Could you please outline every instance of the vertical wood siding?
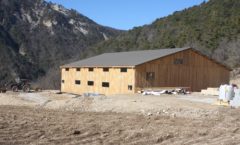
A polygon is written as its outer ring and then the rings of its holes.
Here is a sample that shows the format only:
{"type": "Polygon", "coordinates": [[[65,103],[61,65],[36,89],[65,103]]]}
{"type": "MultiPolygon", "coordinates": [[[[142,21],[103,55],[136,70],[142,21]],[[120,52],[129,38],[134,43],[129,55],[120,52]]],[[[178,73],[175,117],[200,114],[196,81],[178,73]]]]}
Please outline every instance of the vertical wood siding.
{"type": "Polygon", "coordinates": [[[192,91],[199,91],[208,87],[220,87],[218,86],[225,83],[229,83],[229,77],[230,71],[224,67],[201,55],[192,50],[187,50],[185,51],[179,52],[175,54],[149,62],[143,64],[136,67],[136,88],[155,87],[191,87],[192,91]],[[146,81],[146,72],[155,72],[155,79],[151,81],[146,81]],[[174,64],[174,59],[183,59],[183,64],[174,64]]]}

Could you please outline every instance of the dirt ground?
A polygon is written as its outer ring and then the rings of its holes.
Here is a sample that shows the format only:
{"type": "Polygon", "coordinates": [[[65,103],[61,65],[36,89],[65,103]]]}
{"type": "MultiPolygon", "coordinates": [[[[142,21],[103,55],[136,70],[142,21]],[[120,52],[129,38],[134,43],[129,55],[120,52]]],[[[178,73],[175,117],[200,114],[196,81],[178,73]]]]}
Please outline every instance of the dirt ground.
{"type": "Polygon", "coordinates": [[[233,109],[224,109],[220,110],[221,113],[210,119],[201,119],[183,118],[179,117],[173,118],[166,116],[146,116],[129,113],[115,113],[107,112],[103,113],[83,112],[44,110],[40,108],[36,109],[27,107],[1,106],[0,109],[0,144],[7,145],[14,144],[18,145],[25,144],[40,144],[44,145],[49,144],[60,144],[64,145],[69,144],[110,144],[114,145],[119,144],[134,144],[138,145],[153,144],[169,144],[173,145],[186,144],[200,144],[223,145],[240,144],[240,117],[239,110],[233,109]]]}
{"type": "Polygon", "coordinates": [[[134,113],[146,115],[156,114],[157,115],[165,115],[183,117],[210,117],[214,114],[218,114],[218,106],[211,105],[216,102],[217,98],[216,96],[204,96],[196,93],[189,95],[172,95],[150,96],[142,96],[141,94],[129,95],[100,96],[91,97],[87,97],[70,94],[56,94],[57,91],[48,90],[50,91],[46,91],[34,93],[18,93],[8,92],[5,94],[0,94],[0,105],[26,106],[30,107],[39,108],[52,109],[74,111],[100,112],[106,112],[129,113],[134,113]]]}
{"type": "Polygon", "coordinates": [[[240,118],[239,109],[233,109],[226,107],[221,107],[212,105],[216,100],[217,96],[205,96],[198,94],[193,94],[185,96],[179,95],[146,96],[136,95],[99,96],[95,97],[86,97],[69,94],[56,94],[56,91],[45,91],[38,93],[15,93],[9,92],[6,94],[0,94],[0,144],[6,145],[39,144],[45,145],[48,144],[71,144],[75,145],[84,144],[130,144],[134,145],[149,144],[169,144],[173,145],[186,144],[195,144],[228,145],[240,143],[240,118]]]}

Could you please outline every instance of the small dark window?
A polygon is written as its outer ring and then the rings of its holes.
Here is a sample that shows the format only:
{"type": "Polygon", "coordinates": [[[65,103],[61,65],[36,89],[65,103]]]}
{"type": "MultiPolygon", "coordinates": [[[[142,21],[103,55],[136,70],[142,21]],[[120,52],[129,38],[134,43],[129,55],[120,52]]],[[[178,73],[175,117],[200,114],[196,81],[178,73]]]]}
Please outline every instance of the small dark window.
{"type": "Polygon", "coordinates": [[[69,68],[65,68],[65,71],[69,71],[69,68]]]}
{"type": "Polygon", "coordinates": [[[103,72],[109,72],[109,68],[103,68],[103,72]]]}
{"type": "Polygon", "coordinates": [[[64,83],[66,81],[63,80],[60,82],[64,83]]]}
{"type": "Polygon", "coordinates": [[[178,59],[174,59],[174,63],[175,65],[182,64],[183,64],[183,59],[179,58],[178,59]]]}
{"type": "Polygon", "coordinates": [[[92,72],[94,71],[94,68],[89,68],[89,71],[92,72]]]}
{"type": "Polygon", "coordinates": [[[132,90],[132,85],[128,85],[128,90],[132,90]]]}
{"type": "Polygon", "coordinates": [[[75,84],[80,85],[81,83],[81,81],[79,80],[75,80],[75,84]]]}
{"type": "Polygon", "coordinates": [[[76,71],[80,71],[81,69],[80,68],[76,68],[76,71]]]}
{"type": "Polygon", "coordinates": [[[155,73],[153,72],[147,72],[146,75],[146,80],[154,80],[155,78],[155,73]]]}
{"type": "Polygon", "coordinates": [[[109,87],[109,82],[102,82],[102,87],[109,87]]]}
{"type": "Polygon", "coordinates": [[[94,82],[92,81],[88,81],[88,86],[93,86],[94,84],[94,82]]]}
{"type": "Polygon", "coordinates": [[[127,68],[121,68],[121,72],[127,72],[127,68]]]}

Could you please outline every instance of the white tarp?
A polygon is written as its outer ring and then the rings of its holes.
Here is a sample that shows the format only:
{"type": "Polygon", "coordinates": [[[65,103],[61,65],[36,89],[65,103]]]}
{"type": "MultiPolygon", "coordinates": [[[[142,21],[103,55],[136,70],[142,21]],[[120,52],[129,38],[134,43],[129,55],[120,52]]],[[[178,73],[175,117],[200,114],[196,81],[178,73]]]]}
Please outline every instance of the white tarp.
{"type": "Polygon", "coordinates": [[[230,101],[230,105],[233,107],[237,107],[236,108],[240,107],[240,89],[235,89],[234,91],[235,95],[233,99],[233,100],[230,101]]]}
{"type": "Polygon", "coordinates": [[[221,85],[219,89],[219,99],[225,101],[229,101],[233,99],[234,95],[234,89],[232,85],[221,85]]]}
{"type": "Polygon", "coordinates": [[[160,96],[160,95],[165,93],[167,91],[165,90],[159,91],[155,91],[147,90],[145,91],[141,94],[146,95],[153,95],[160,96]]]}

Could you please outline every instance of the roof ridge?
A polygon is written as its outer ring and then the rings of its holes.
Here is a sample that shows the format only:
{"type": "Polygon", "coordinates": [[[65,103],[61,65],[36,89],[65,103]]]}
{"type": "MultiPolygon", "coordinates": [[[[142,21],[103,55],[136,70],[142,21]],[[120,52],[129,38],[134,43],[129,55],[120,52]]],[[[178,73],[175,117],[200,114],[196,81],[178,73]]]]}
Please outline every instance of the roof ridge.
{"type": "Polygon", "coordinates": [[[150,49],[136,50],[126,51],[112,52],[106,52],[101,54],[108,54],[119,53],[123,53],[136,52],[151,51],[167,50],[170,49],[168,50],[173,49],[189,49],[193,47],[182,47],[180,48],[162,48],[150,49]]]}

